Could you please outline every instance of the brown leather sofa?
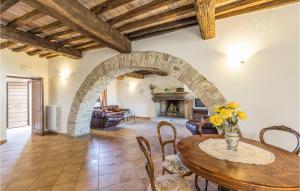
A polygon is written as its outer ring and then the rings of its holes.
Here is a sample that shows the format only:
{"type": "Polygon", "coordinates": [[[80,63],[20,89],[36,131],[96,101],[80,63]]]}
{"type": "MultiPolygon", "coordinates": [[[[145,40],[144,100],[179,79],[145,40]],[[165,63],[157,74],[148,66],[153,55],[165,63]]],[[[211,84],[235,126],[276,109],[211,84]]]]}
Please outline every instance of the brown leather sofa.
{"type": "Polygon", "coordinates": [[[93,110],[92,117],[90,125],[90,128],[97,129],[102,129],[112,127],[114,127],[120,124],[124,117],[124,113],[129,110],[125,109],[121,109],[118,105],[110,105],[112,106],[107,106],[98,108],[93,110]]]}

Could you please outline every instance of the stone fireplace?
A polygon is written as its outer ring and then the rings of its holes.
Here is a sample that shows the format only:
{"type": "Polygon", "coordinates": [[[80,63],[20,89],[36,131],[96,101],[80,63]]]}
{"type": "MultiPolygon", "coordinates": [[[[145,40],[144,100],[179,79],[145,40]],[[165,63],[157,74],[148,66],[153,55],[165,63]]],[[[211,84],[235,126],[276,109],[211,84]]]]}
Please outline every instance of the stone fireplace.
{"type": "Polygon", "coordinates": [[[153,94],[153,101],[159,103],[159,116],[174,117],[188,118],[189,108],[189,101],[187,98],[187,92],[168,92],[164,93],[157,93],[153,94]]]}

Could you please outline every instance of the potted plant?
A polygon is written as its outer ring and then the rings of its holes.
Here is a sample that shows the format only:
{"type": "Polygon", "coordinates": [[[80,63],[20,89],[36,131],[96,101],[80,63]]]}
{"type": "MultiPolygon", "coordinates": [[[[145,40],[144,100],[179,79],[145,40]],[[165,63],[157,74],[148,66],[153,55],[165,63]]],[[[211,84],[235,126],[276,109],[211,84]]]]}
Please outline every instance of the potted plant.
{"type": "Polygon", "coordinates": [[[240,137],[239,136],[238,125],[238,121],[241,120],[246,120],[248,115],[244,112],[238,109],[239,105],[235,102],[231,102],[224,105],[215,107],[214,110],[215,113],[210,117],[210,121],[214,126],[220,130],[224,131],[228,150],[232,150],[236,151],[237,150],[240,137]]]}

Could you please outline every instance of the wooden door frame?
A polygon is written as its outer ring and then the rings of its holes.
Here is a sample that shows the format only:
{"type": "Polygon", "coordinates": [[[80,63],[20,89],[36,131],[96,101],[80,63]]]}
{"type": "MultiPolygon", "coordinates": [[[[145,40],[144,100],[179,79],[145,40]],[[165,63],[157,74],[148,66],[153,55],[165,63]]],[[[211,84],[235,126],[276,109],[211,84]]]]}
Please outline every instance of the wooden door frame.
{"type": "MultiPolygon", "coordinates": [[[[32,80],[37,80],[41,81],[41,85],[42,93],[41,91],[42,95],[42,123],[41,121],[42,125],[42,133],[38,135],[42,135],[43,136],[45,134],[44,129],[45,131],[44,116],[44,88],[43,79],[41,78],[37,79],[31,79],[31,84],[32,82],[32,80]]],[[[33,122],[34,120],[34,116],[32,111],[31,121],[33,122]]],[[[33,92],[32,94],[32,99],[33,97],[33,92]]],[[[33,132],[33,127],[32,129],[32,134],[33,132]]],[[[37,134],[36,132],[35,134],[37,134]]],[[[32,102],[33,104],[33,101],[32,102]]]]}
{"type": "MultiPolygon", "coordinates": [[[[42,113],[42,119],[43,131],[43,135],[44,133],[45,126],[44,121],[44,86],[44,82],[42,77],[34,77],[18,76],[10,75],[6,75],[6,79],[9,78],[24,79],[28,79],[30,80],[28,84],[31,83],[31,80],[41,80],[42,86],[42,108],[43,106],[42,113]]],[[[6,129],[8,129],[8,80],[6,83],[6,129]]],[[[31,121],[32,120],[32,116],[30,116],[29,115],[30,113],[29,108],[30,110],[29,105],[31,103],[28,103],[28,123],[30,123],[29,118],[31,117],[31,121]]],[[[30,99],[29,97],[29,93],[28,95],[28,99],[30,99]]],[[[29,91],[29,87],[28,86],[28,91],[29,91]]]]}

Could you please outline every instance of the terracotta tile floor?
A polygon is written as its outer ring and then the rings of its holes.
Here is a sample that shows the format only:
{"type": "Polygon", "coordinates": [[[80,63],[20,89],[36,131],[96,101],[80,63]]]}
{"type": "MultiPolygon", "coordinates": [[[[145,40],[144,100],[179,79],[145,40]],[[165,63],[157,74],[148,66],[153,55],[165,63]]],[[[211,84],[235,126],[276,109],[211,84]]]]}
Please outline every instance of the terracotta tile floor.
{"type": "MultiPolygon", "coordinates": [[[[138,120],[134,125],[132,122],[123,123],[117,128],[111,129],[104,131],[93,131],[93,135],[78,138],[74,138],[61,135],[31,136],[29,128],[13,129],[8,130],[8,142],[0,146],[1,150],[1,190],[8,191],[25,191],[29,190],[50,191],[120,191],[145,191],[149,182],[144,166],[145,159],[137,145],[135,137],[141,135],[149,139],[152,149],[155,166],[156,176],[161,175],[161,153],[156,132],[156,127],[157,123],[144,120],[138,120]]],[[[190,135],[183,125],[175,124],[178,132],[178,140],[190,135]]],[[[184,178],[191,184],[191,186],[195,191],[193,183],[194,176],[184,178]]],[[[217,190],[215,185],[209,184],[209,190],[217,190]]],[[[165,130],[163,134],[167,137],[171,135],[170,131],[165,130]]],[[[203,185],[203,179],[199,182],[203,185]]]]}

